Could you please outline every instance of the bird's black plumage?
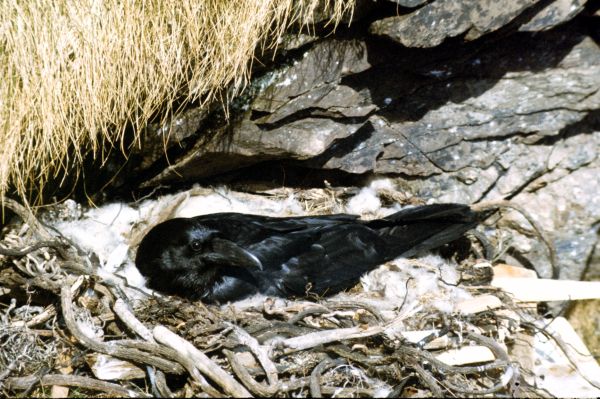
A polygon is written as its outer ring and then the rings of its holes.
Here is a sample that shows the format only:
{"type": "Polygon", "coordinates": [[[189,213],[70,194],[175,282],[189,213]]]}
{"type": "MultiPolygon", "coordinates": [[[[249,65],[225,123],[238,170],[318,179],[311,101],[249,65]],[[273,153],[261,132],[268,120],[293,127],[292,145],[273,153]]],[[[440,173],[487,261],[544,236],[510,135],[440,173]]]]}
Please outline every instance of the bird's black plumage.
{"type": "Polygon", "coordinates": [[[141,274],[145,276],[150,287],[159,291],[208,302],[222,303],[241,299],[256,293],[282,297],[303,296],[309,293],[324,295],[333,294],[353,286],[364,273],[383,263],[399,256],[410,256],[418,252],[438,247],[458,238],[478,223],[480,215],[463,204],[435,204],[404,209],[383,219],[363,221],[352,215],[339,215],[279,218],[235,213],[218,213],[189,218],[175,218],[155,226],[143,239],[138,248],[135,263],[141,274]]]}

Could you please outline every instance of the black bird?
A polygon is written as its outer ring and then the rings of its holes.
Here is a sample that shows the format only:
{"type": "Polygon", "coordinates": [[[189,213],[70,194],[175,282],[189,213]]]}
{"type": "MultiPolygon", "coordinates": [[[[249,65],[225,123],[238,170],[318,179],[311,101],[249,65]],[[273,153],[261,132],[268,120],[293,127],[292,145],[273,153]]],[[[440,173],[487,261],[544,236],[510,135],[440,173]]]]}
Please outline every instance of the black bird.
{"type": "Polygon", "coordinates": [[[239,300],[259,292],[269,296],[292,297],[305,296],[309,294],[330,295],[354,286],[363,274],[398,256],[410,256],[422,251],[435,248],[457,239],[481,220],[482,216],[465,205],[453,204],[437,204],[408,208],[381,219],[366,221],[359,220],[357,216],[344,214],[335,215],[279,218],[235,213],[217,213],[188,218],[176,218],[157,224],[142,240],[137,251],[135,263],[151,289],[209,303],[222,303],[239,300]]]}

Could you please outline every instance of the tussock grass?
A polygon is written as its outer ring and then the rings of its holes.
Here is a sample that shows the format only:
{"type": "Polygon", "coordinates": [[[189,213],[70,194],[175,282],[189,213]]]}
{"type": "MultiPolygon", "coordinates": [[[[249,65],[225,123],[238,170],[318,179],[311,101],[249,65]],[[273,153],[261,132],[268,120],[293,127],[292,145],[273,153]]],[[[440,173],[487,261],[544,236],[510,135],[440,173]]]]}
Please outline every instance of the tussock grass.
{"type": "Polygon", "coordinates": [[[66,172],[76,173],[87,150],[100,157],[108,150],[103,145],[119,147],[124,151],[124,131],[129,127],[139,134],[150,119],[159,115],[167,120],[184,104],[194,101],[207,102],[220,98],[226,87],[237,93],[246,84],[255,50],[274,47],[286,29],[293,24],[309,25],[317,10],[325,10],[334,24],[353,7],[354,0],[192,0],[185,2],[169,2],[153,0],[4,0],[0,2],[0,89],[0,196],[4,196],[11,186],[25,199],[42,188],[50,178],[64,178],[66,172]]]}

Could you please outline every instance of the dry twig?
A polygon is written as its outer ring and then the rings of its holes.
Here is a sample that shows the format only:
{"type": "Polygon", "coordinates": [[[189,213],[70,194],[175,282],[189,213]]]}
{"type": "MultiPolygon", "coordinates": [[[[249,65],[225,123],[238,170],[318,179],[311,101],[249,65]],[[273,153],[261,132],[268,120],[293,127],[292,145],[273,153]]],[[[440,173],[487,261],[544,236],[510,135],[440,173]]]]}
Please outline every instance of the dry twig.
{"type": "Polygon", "coordinates": [[[190,359],[195,367],[210,378],[223,389],[228,394],[237,397],[251,397],[250,393],[227,373],[203,353],[187,341],[169,330],[165,327],[161,326],[156,326],[153,331],[153,336],[159,342],[175,350],[182,355],[190,359]]]}
{"type": "Polygon", "coordinates": [[[552,270],[552,279],[558,279],[560,271],[558,267],[556,252],[554,247],[541,226],[531,215],[531,214],[522,207],[509,201],[503,200],[499,200],[497,201],[487,201],[472,205],[471,208],[475,211],[483,212],[491,210],[495,210],[505,208],[511,208],[518,211],[530,223],[538,237],[542,240],[548,251],[552,270]]]}
{"type": "Polygon", "coordinates": [[[345,364],[345,360],[341,359],[337,359],[333,360],[331,358],[327,357],[316,366],[311,373],[310,380],[310,392],[312,397],[318,398],[322,398],[321,389],[321,375],[326,371],[331,368],[335,367],[339,365],[345,364]]]}
{"type": "Polygon", "coordinates": [[[117,341],[106,343],[100,341],[87,335],[82,331],[75,318],[72,301],[73,299],[72,287],[65,284],[61,289],[61,302],[62,314],[68,329],[82,345],[94,351],[102,353],[143,364],[149,364],[167,372],[179,374],[183,372],[182,367],[178,364],[164,358],[133,348],[128,348],[123,346],[117,341]]]}
{"type": "Polygon", "coordinates": [[[49,386],[54,385],[69,386],[83,388],[95,391],[101,391],[117,397],[151,397],[148,395],[125,388],[121,385],[83,376],[55,374],[47,374],[40,377],[34,375],[23,377],[12,377],[7,379],[6,384],[8,389],[15,390],[25,390],[37,384],[49,386]]]}
{"type": "Polygon", "coordinates": [[[277,369],[269,357],[269,347],[260,345],[258,341],[244,330],[242,328],[230,323],[225,323],[232,330],[234,335],[241,345],[247,346],[256,357],[258,359],[266,374],[269,385],[268,390],[271,391],[276,392],[278,383],[278,373],[277,369]]]}

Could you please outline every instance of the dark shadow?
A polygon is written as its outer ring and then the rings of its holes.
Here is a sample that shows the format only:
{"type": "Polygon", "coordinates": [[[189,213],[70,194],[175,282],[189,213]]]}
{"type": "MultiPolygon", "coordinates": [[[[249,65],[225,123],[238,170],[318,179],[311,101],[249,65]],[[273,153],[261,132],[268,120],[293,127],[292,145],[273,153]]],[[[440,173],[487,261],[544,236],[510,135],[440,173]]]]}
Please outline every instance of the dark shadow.
{"type": "Polygon", "coordinates": [[[425,114],[450,102],[459,103],[482,94],[494,86],[506,73],[526,71],[537,72],[556,67],[572,49],[576,45],[589,35],[589,26],[576,20],[566,25],[546,32],[529,33],[521,32],[511,34],[494,33],[469,43],[464,43],[462,38],[449,39],[438,47],[427,49],[411,49],[390,41],[375,38],[368,41],[369,62],[374,66],[367,71],[344,78],[341,82],[358,91],[367,89],[373,103],[380,107],[380,114],[392,122],[417,121],[425,114]]]}
{"type": "Polygon", "coordinates": [[[577,135],[586,134],[591,134],[600,131],[600,109],[589,111],[584,118],[579,121],[566,126],[560,130],[558,134],[551,136],[543,137],[533,144],[551,146],[562,140],[564,140],[577,135]]]}
{"type": "MultiPolygon", "coordinates": [[[[225,183],[235,189],[246,190],[252,186],[266,189],[286,187],[303,188],[326,188],[330,185],[336,187],[358,187],[364,185],[370,174],[354,174],[335,169],[319,169],[307,167],[298,162],[276,160],[278,161],[265,161],[240,169],[222,174],[206,179],[203,183],[210,185],[216,185],[225,183]]],[[[349,189],[348,194],[356,194],[357,190],[349,189]]]]}

